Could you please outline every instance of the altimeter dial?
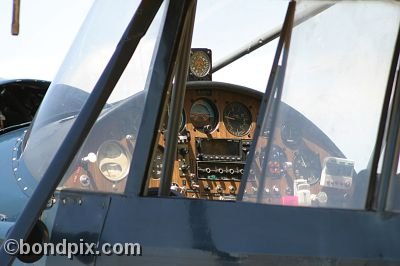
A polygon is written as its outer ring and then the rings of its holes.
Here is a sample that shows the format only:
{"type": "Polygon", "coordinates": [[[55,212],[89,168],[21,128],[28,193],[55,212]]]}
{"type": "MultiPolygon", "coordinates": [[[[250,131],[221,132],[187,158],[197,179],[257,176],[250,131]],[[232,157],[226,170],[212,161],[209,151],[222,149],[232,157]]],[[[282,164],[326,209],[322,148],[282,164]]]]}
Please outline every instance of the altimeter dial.
{"type": "Polygon", "coordinates": [[[233,135],[240,137],[246,135],[249,131],[251,129],[252,117],[250,110],[244,105],[238,102],[234,102],[227,105],[224,110],[223,115],[223,120],[227,131],[233,135]]]}

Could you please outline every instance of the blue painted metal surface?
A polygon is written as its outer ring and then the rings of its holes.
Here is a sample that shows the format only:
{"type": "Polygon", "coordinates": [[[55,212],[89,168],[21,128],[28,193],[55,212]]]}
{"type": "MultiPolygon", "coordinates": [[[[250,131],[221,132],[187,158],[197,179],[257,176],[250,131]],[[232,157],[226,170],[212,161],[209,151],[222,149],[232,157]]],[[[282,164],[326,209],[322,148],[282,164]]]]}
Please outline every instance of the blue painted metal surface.
{"type": "MultiPolygon", "coordinates": [[[[99,239],[99,245],[106,243],[140,243],[142,247],[142,256],[99,256],[85,261],[80,259],[70,263],[74,265],[93,265],[94,259],[96,265],[178,265],[249,265],[271,263],[289,265],[348,265],[352,263],[359,265],[368,261],[368,265],[396,265],[395,261],[400,260],[398,249],[400,245],[399,229],[400,215],[383,216],[377,213],[363,211],[311,208],[287,207],[239,202],[227,202],[177,198],[128,197],[123,195],[107,195],[98,193],[72,192],[60,192],[55,208],[58,214],[52,234],[73,239],[89,236],[94,239],[99,239]],[[91,218],[87,219],[87,211],[92,208],[98,209],[91,218]],[[72,210],[73,217],[67,215],[72,210]],[[77,205],[81,198],[81,205],[77,205]]],[[[68,263],[68,259],[62,256],[51,258],[52,262],[68,263]]],[[[53,212],[50,208],[46,213],[53,212]]]]}
{"type": "Polygon", "coordinates": [[[5,214],[9,220],[15,220],[17,216],[22,210],[28,200],[28,196],[22,191],[14,175],[13,160],[15,153],[14,148],[18,149],[17,145],[21,142],[17,139],[21,139],[24,133],[25,127],[2,135],[0,137],[0,180],[1,184],[0,189],[1,200],[0,205],[0,213],[5,214]]]}

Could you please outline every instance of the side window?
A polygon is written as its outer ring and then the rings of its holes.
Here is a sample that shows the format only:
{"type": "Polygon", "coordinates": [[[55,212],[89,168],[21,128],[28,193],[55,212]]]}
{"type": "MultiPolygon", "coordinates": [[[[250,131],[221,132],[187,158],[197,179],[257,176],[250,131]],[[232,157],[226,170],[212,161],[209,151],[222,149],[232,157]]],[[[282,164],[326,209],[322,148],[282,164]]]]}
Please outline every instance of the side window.
{"type": "MultiPolygon", "coordinates": [[[[61,69],[49,90],[49,100],[44,102],[32,128],[23,155],[23,159],[29,171],[34,178],[40,179],[58,148],[99,79],[125,31],[126,26],[132,18],[132,11],[138,7],[140,1],[122,1],[110,8],[108,1],[98,1],[93,7],[66,59],[61,69]]],[[[166,6],[162,4],[160,8],[155,10],[149,28],[143,38],[139,42],[133,55],[82,146],[76,155],[57,189],[73,189],[117,193],[124,193],[139,127],[142,119],[145,100],[147,94],[146,85],[146,77],[152,70],[150,66],[154,48],[160,29],[163,24],[163,14],[166,6]]],[[[136,39],[130,41],[134,43],[136,39]]]]}
{"type": "Polygon", "coordinates": [[[246,201],[280,205],[311,206],[358,209],[364,208],[369,172],[369,161],[372,155],[376,140],[382,106],[400,18],[399,13],[399,5],[390,3],[364,2],[338,2],[320,14],[293,28],[290,49],[282,91],[282,99],[275,99],[276,111],[265,117],[256,144],[254,159],[251,164],[243,199],[246,201]]]}

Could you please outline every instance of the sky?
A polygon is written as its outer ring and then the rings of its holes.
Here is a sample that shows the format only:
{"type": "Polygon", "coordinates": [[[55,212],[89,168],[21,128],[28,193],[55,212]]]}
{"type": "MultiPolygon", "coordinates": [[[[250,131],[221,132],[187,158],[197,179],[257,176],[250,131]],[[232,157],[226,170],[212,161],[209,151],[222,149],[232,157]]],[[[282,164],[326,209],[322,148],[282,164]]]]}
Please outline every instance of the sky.
{"type": "Polygon", "coordinates": [[[11,35],[12,10],[13,0],[8,0],[0,2],[0,78],[28,78],[52,80],[58,68],[62,62],[70,46],[94,0],[37,0],[21,1],[20,20],[20,32],[18,36],[11,35]]]}

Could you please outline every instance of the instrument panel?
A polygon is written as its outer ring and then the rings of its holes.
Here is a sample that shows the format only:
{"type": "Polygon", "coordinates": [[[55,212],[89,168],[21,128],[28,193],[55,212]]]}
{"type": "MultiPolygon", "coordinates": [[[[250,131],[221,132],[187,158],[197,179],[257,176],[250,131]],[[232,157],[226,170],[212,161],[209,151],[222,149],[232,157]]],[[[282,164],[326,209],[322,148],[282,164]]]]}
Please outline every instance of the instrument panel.
{"type": "MultiPolygon", "coordinates": [[[[248,154],[253,143],[257,119],[262,97],[261,93],[244,87],[220,82],[197,81],[188,82],[179,127],[179,133],[174,162],[171,190],[173,194],[184,197],[217,200],[235,200],[241,183],[248,154]]],[[[280,103],[274,129],[261,129],[251,168],[245,184],[244,200],[253,201],[261,194],[263,203],[285,205],[327,205],[336,206],[346,204],[353,190],[354,163],[347,159],[329,138],[316,126],[300,113],[284,103],[280,103]],[[265,178],[261,183],[261,176],[265,178]]],[[[97,136],[86,143],[82,153],[82,159],[63,186],[70,187],[79,187],[84,189],[122,193],[125,187],[137,134],[135,125],[139,125],[140,118],[132,118],[131,114],[143,101],[143,95],[138,95],[106,112],[96,125],[97,136]],[[114,129],[127,128],[121,133],[117,130],[101,130],[104,128],[114,129]]],[[[158,142],[149,169],[145,195],[155,195],[159,187],[163,166],[167,121],[163,121],[160,126],[158,142]]]]}
{"type": "MultiPolygon", "coordinates": [[[[260,94],[252,90],[238,86],[215,82],[189,82],[185,97],[184,108],[182,115],[183,125],[180,130],[172,180],[173,188],[178,190],[184,197],[215,199],[234,199],[238,190],[245,163],[255,129],[260,101],[260,94]]],[[[154,158],[148,188],[153,189],[159,188],[159,176],[162,160],[160,160],[161,152],[164,148],[164,142],[165,138],[164,131],[161,132],[157,153],[154,158]]]]}
{"type": "MultiPolygon", "coordinates": [[[[235,200],[241,182],[248,153],[252,144],[262,95],[246,88],[214,82],[197,83],[187,87],[183,113],[189,114],[184,122],[184,130],[180,132],[172,184],[172,188],[185,197],[219,200],[235,200]]],[[[251,170],[246,183],[245,196],[251,201],[255,201],[258,191],[262,190],[262,202],[271,204],[288,205],[345,205],[352,192],[352,176],[354,172],[352,164],[323,132],[304,116],[286,104],[282,103],[278,115],[274,131],[270,130],[261,133],[259,144],[262,148],[256,150],[254,159],[260,170],[256,171],[251,170]],[[341,172],[345,171],[342,165],[346,164],[347,176],[325,177],[326,166],[331,160],[341,162],[331,168],[339,167],[341,172]],[[260,185],[260,176],[266,176],[262,189],[260,185]],[[266,155],[266,146],[271,141],[270,153],[266,155]]],[[[159,183],[152,177],[148,187],[156,189],[159,183]]],[[[159,147],[163,146],[163,136],[160,137],[159,147]]]]}

